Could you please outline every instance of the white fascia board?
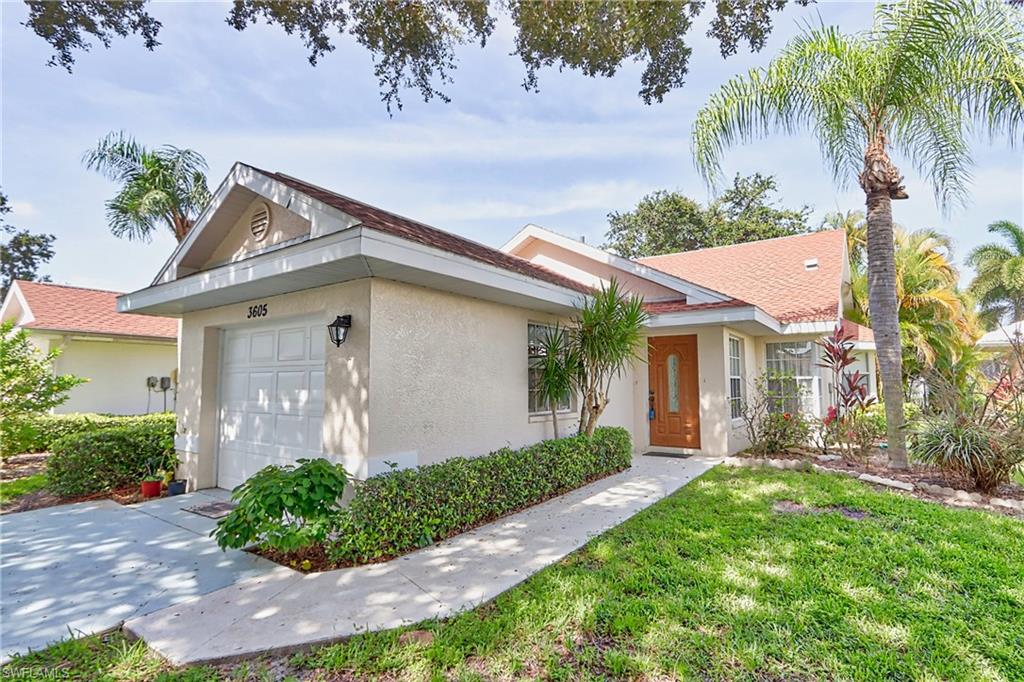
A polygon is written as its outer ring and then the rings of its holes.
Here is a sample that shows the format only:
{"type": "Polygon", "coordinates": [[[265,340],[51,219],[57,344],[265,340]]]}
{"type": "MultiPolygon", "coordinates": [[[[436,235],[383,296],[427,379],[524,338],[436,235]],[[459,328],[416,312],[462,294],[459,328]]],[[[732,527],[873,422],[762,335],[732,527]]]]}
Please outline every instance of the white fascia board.
{"type": "Polygon", "coordinates": [[[876,344],[872,341],[858,341],[853,344],[853,350],[862,351],[876,351],[876,344]]]}
{"type": "Polygon", "coordinates": [[[153,285],[175,280],[177,276],[177,267],[235,187],[243,187],[285,208],[310,221],[310,235],[311,239],[347,229],[361,223],[358,219],[267,176],[244,164],[237,162],[215,191],[209,203],[153,281],[153,285]]]}
{"type": "Polygon", "coordinates": [[[15,324],[22,325],[31,323],[35,318],[17,282],[16,281],[11,284],[5,299],[0,307],[0,320],[6,320],[11,305],[16,301],[21,310],[21,314],[18,320],[15,320],[15,324]]]}
{"type": "Polygon", "coordinates": [[[731,300],[730,296],[696,284],[634,261],[577,241],[533,224],[528,224],[499,249],[509,254],[530,238],[542,239],[563,248],[673,290],[686,294],[689,301],[695,303],[721,302],[731,300]]]}
{"type": "Polygon", "coordinates": [[[731,324],[743,322],[754,322],[764,326],[770,333],[780,333],[781,326],[777,320],[754,305],[725,308],[717,308],[702,310],[657,314],[650,317],[646,326],[651,329],[675,326],[724,324],[731,324]]]}
{"type": "Polygon", "coordinates": [[[280,274],[360,255],[360,234],[358,228],[317,240],[311,240],[287,249],[272,252],[190,275],[182,279],[158,284],[117,298],[118,312],[130,312],[223,288],[252,282],[280,274]]]}
{"type": "Polygon", "coordinates": [[[830,321],[796,322],[782,325],[781,334],[786,335],[807,334],[818,333],[827,334],[833,332],[839,319],[830,321]]]}
{"type": "Polygon", "coordinates": [[[491,287],[572,308],[585,297],[584,293],[446,251],[414,242],[364,226],[362,252],[365,258],[373,258],[491,287]]]}

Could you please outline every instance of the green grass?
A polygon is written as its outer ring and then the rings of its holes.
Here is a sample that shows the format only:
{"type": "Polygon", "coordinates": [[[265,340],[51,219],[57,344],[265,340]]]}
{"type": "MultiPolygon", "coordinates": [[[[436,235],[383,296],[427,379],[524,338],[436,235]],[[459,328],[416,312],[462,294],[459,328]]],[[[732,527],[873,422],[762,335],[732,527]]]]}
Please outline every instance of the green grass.
{"type": "Polygon", "coordinates": [[[1019,467],[1014,471],[1013,476],[1014,480],[1021,485],[1024,485],[1024,467],[1019,467]]]}
{"type": "MultiPolygon", "coordinates": [[[[817,474],[719,468],[480,609],[445,621],[419,624],[435,636],[430,644],[399,644],[400,630],[369,634],[290,659],[291,670],[323,679],[518,679],[911,680],[1024,680],[1024,522],[986,512],[953,509],[871,489],[847,478],[817,474]],[[779,514],[772,507],[780,499],[817,507],[840,506],[869,512],[858,522],[836,513],[779,514]]],[[[261,678],[262,663],[225,672],[208,668],[170,673],[151,652],[116,637],[61,644],[15,662],[23,667],[64,665],[84,680],[261,678]]]]}
{"type": "Polygon", "coordinates": [[[42,473],[5,481],[0,481],[0,504],[4,504],[19,496],[39,490],[46,487],[46,479],[45,474],[42,473]]]}

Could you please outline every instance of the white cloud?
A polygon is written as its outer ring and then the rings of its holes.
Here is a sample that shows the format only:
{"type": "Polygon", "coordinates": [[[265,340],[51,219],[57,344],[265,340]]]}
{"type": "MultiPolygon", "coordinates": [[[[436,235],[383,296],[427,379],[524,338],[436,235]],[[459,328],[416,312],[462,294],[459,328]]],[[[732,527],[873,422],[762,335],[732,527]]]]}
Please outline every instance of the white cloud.
{"type": "Polygon", "coordinates": [[[28,218],[38,216],[39,212],[34,205],[28,202],[20,201],[13,201],[9,203],[14,216],[22,218],[28,218]]]}

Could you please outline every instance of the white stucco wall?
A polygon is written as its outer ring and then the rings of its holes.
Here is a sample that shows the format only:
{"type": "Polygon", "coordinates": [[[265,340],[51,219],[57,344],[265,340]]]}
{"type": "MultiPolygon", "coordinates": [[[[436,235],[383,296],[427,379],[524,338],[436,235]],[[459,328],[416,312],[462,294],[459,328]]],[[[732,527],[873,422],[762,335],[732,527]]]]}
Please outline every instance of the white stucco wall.
{"type": "MultiPolygon", "coordinates": [[[[159,392],[148,396],[145,380],[148,376],[170,377],[177,364],[176,343],[149,343],[126,341],[89,340],[30,334],[33,343],[44,353],[51,347],[61,348],[61,352],[54,364],[54,371],[61,374],[72,374],[90,380],[71,389],[68,401],[54,409],[55,413],[68,413],[89,412],[119,414],[140,414],[163,411],[163,396],[159,392]]],[[[167,391],[167,408],[173,409],[173,391],[167,391]]]]}
{"type": "MultiPolygon", "coordinates": [[[[550,415],[531,416],[528,412],[527,333],[528,322],[554,322],[553,317],[523,309],[376,278],[372,282],[370,428],[367,476],[385,470],[387,460],[403,466],[428,464],[456,456],[478,456],[505,446],[518,447],[553,436],[550,415]]],[[[615,382],[601,424],[635,428],[632,372],[615,382]]],[[[570,413],[560,422],[563,436],[576,428],[578,416],[570,413]]]]}

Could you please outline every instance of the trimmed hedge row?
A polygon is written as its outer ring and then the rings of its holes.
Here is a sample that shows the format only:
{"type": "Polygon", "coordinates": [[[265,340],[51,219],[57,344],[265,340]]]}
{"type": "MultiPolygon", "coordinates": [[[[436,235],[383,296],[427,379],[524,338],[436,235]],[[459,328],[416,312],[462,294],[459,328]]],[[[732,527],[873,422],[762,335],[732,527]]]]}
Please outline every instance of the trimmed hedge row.
{"type": "Polygon", "coordinates": [[[54,442],[66,436],[108,428],[153,423],[161,425],[170,425],[173,431],[176,417],[173,412],[142,415],[112,415],[92,413],[58,414],[47,414],[34,416],[24,420],[24,426],[18,438],[3,441],[1,455],[11,455],[25,453],[51,451],[54,442]]]}
{"type": "Polygon", "coordinates": [[[48,487],[61,496],[76,496],[108,491],[138,484],[144,476],[157,470],[173,468],[177,460],[174,445],[175,425],[173,419],[141,419],[127,425],[100,429],[65,436],[52,443],[46,471],[48,487]]]}
{"type": "Polygon", "coordinates": [[[332,560],[341,563],[361,563],[398,555],[457,534],[579,487],[591,481],[628,468],[631,464],[632,442],[627,430],[616,427],[597,428],[592,438],[584,435],[545,441],[517,450],[506,448],[482,457],[452,459],[436,464],[382,474],[357,485],[354,498],[340,512],[327,550],[332,560]]]}

